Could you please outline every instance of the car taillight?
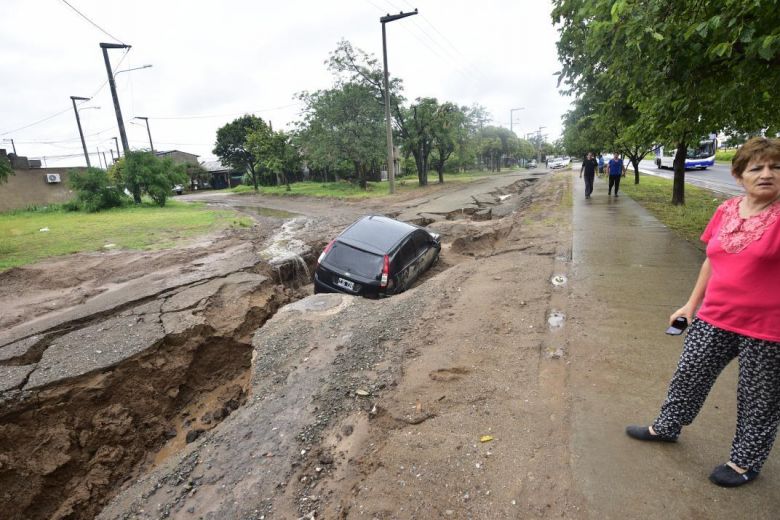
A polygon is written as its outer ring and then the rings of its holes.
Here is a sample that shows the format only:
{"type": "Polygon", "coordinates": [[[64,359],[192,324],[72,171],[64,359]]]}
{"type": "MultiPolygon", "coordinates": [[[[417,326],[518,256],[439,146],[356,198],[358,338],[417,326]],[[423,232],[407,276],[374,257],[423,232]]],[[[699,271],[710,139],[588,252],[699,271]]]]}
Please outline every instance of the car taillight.
{"type": "Polygon", "coordinates": [[[383,266],[380,283],[380,288],[386,288],[388,284],[389,272],[389,256],[384,254],[384,259],[383,266]]]}
{"type": "Polygon", "coordinates": [[[327,245],[321,254],[318,258],[317,262],[317,266],[318,268],[320,264],[326,255],[332,247],[335,241],[335,239],[334,239],[327,245]]]}

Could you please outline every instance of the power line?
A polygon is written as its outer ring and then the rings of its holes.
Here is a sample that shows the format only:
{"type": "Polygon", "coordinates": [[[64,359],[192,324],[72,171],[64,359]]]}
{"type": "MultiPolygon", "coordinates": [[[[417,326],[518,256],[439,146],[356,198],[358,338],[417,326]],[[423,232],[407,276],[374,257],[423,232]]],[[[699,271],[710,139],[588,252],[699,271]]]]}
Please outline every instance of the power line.
{"type": "Polygon", "coordinates": [[[124,44],[124,42],[115,37],[111,34],[105,30],[77,9],[66,0],[60,0],[65,4],[87,21],[102,32],[114,40],[120,43],[124,44]]]}
{"type": "Polygon", "coordinates": [[[280,110],[301,105],[298,103],[294,103],[292,104],[284,105],[276,107],[256,110],[222,114],[199,115],[185,116],[169,116],[149,117],[150,120],[174,120],[195,119],[225,117],[230,117],[238,115],[260,113],[280,110]]]}

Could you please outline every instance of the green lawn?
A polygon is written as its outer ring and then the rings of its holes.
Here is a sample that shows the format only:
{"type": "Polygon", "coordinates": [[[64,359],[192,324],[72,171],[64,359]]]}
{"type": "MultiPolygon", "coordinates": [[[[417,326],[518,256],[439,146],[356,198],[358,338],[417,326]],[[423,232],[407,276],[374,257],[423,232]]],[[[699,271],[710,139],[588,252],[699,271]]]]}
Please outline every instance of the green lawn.
{"type": "Polygon", "coordinates": [[[700,188],[685,184],[685,198],[686,204],[682,206],[675,206],[671,204],[672,192],[672,180],[648,175],[641,176],[639,185],[633,184],[633,175],[626,177],[621,184],[621,190],[647,209],[657,218],[668,227],[687,240],[703,249],[703,244],[698,239],[720,203],[725,199],[721,196],[700,188]]]}
{"type": "Polygon", "coordinates": [[[164,208],[153,205],[121,208],[95,213],[68,212],[61,209],[22,211],[0,214],[0,271],[38,261],[45,258],[73,253],[114,249],[160,249],[169,247],[178,241],[230,226],[251,226],[251,219],[236,216],[234,212],[206,210],[201,204],[187,204],[170,201],[164,208]],[[115,244],[110,248],[105,248],[109,244],[115,244]]]}
{"type": "MultiPolygon", "coordinates": [[[[362,189],[357,185],[345,181],[333,182],[316,182],[309,181],[292,183],[288,192],[286,186],[260,187],[260,193],[266,195],[289,196],[305,196],[327,198],[358,199],[381,197],[389,195],[389,184],[385,182],[368,182],[366,191],[362,189]]],[[[462,173],[445,173],[444,178],[445,183],[466,183],[485,176],[494,175],[487,171],[471,171],[462,173]]],[[[424,189],[420,187],[416,175],[396,178],[396,191],[401,193],[424,189]]],[[[230,190],[235,193],[255,193],[252,186],[241,185],[230,190]]],[[[438,185],[438,173],[430,172],[428,177],[429,185],[438,185]]],[[[501,173],[507,173],[512,170],[506,170],[501,173]]]]}

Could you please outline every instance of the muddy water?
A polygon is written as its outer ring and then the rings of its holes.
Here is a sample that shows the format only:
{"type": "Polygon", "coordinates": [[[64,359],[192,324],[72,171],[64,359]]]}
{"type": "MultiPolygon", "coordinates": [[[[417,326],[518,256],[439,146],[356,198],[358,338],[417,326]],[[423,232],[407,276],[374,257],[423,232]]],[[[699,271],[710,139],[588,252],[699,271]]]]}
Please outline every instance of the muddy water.
{"type": "Polygon", "coordinates": [[[284,219],[290,219],[298,217],[299,214],[283,210],[257,206],[233,206],[237,210],[258,215],[260,216],[284,219]]]}

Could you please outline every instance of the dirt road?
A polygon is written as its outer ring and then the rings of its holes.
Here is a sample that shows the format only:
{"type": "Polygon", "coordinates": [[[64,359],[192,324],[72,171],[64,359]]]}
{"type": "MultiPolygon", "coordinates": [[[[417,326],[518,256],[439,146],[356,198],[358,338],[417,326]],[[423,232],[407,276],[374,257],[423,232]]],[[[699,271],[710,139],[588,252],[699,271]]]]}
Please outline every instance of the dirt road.
{"type": "MultiPolygon", "coordinates": [[[[461,414],[462,398],[476,406],[490,390],[463,384],[490,372],[473,352],[503,348],[519,349],[518,370],[527,371],[524,358],[538,359],[544,319],[534,300],[551,288],[538,274],[555,258],[556,246],[532,231],[546,215],[516,212],[544,193],[557,208],[562,192],[557,182],[536,193],[536,176],[522,175],[484,184],[484,188],[434,187],[427,196],[441,212],[421,218],[442,234],[446,246],[440,263],[414,290],[391,300],[305,303],[303,314],[288,304],[310,293],[307,269],[328,238],[361,213],[425,212],[427,199],[396,200],[387,208],[376,201],[340,204],[295,199],[282,211],[270,201],[241,196],[239,210],[252,214],[259,224],[248,232],[213,237],[171,252],[77,255],[3,273],[0,369],[4,372],[0,432],[0,506],[14,518],[92,518],[119,492],[102,514],[105,518],[183,514],[203,508],[215,518],[274,515],[284,519],[312,513],[345,515],[370,505],[349,503],[355,483],[370,478],[368,458],[380,457],[374,437],[395,454],[391,436],[407,427],[415,429],[461,414]],[[136,491],[151,481],[158,491],[166,481],[189,497],[151,507],[162,492],[136,491]],[[253,491],[237,502],[221,491],[224,481],[253,491]],[[528,279],[527,294],[507,295],[504,285],[528,279]],[[193,454],[202,454],[205,447],[224,463],[193,463],[193,454]],[[426,358],[443,347],[451,359],[426,358]],[[452,202],[451,193],[463,190],[464,203],[452,202]],[[516,315],[506,303],[514,301],[526,312],[516,315]],[[261,485],[252,486],[252,472],[262,476],[261,485]],[[429,367],[410,378],[410,367],[429,367]],[[490,221],[493,210],[507,216],[490,221]],[[530,327],[518,343],[516,332],[530,327]],[[457,317],[464,311],[471,322],[457,317]]],[[[501,427],[480,422],[478,411],[473,430],[495,438],[477,447],[498,446],[501,427]]],[[[465,457],[476,457],[473,433],[458,441],[465,457]]],[[[463,498],[458,492],[448,498],[430,495],[430,503],[455,505],[463,498]]],[[[482,507],[479,493],[471,492],[470,507],[482,507]]]]}

